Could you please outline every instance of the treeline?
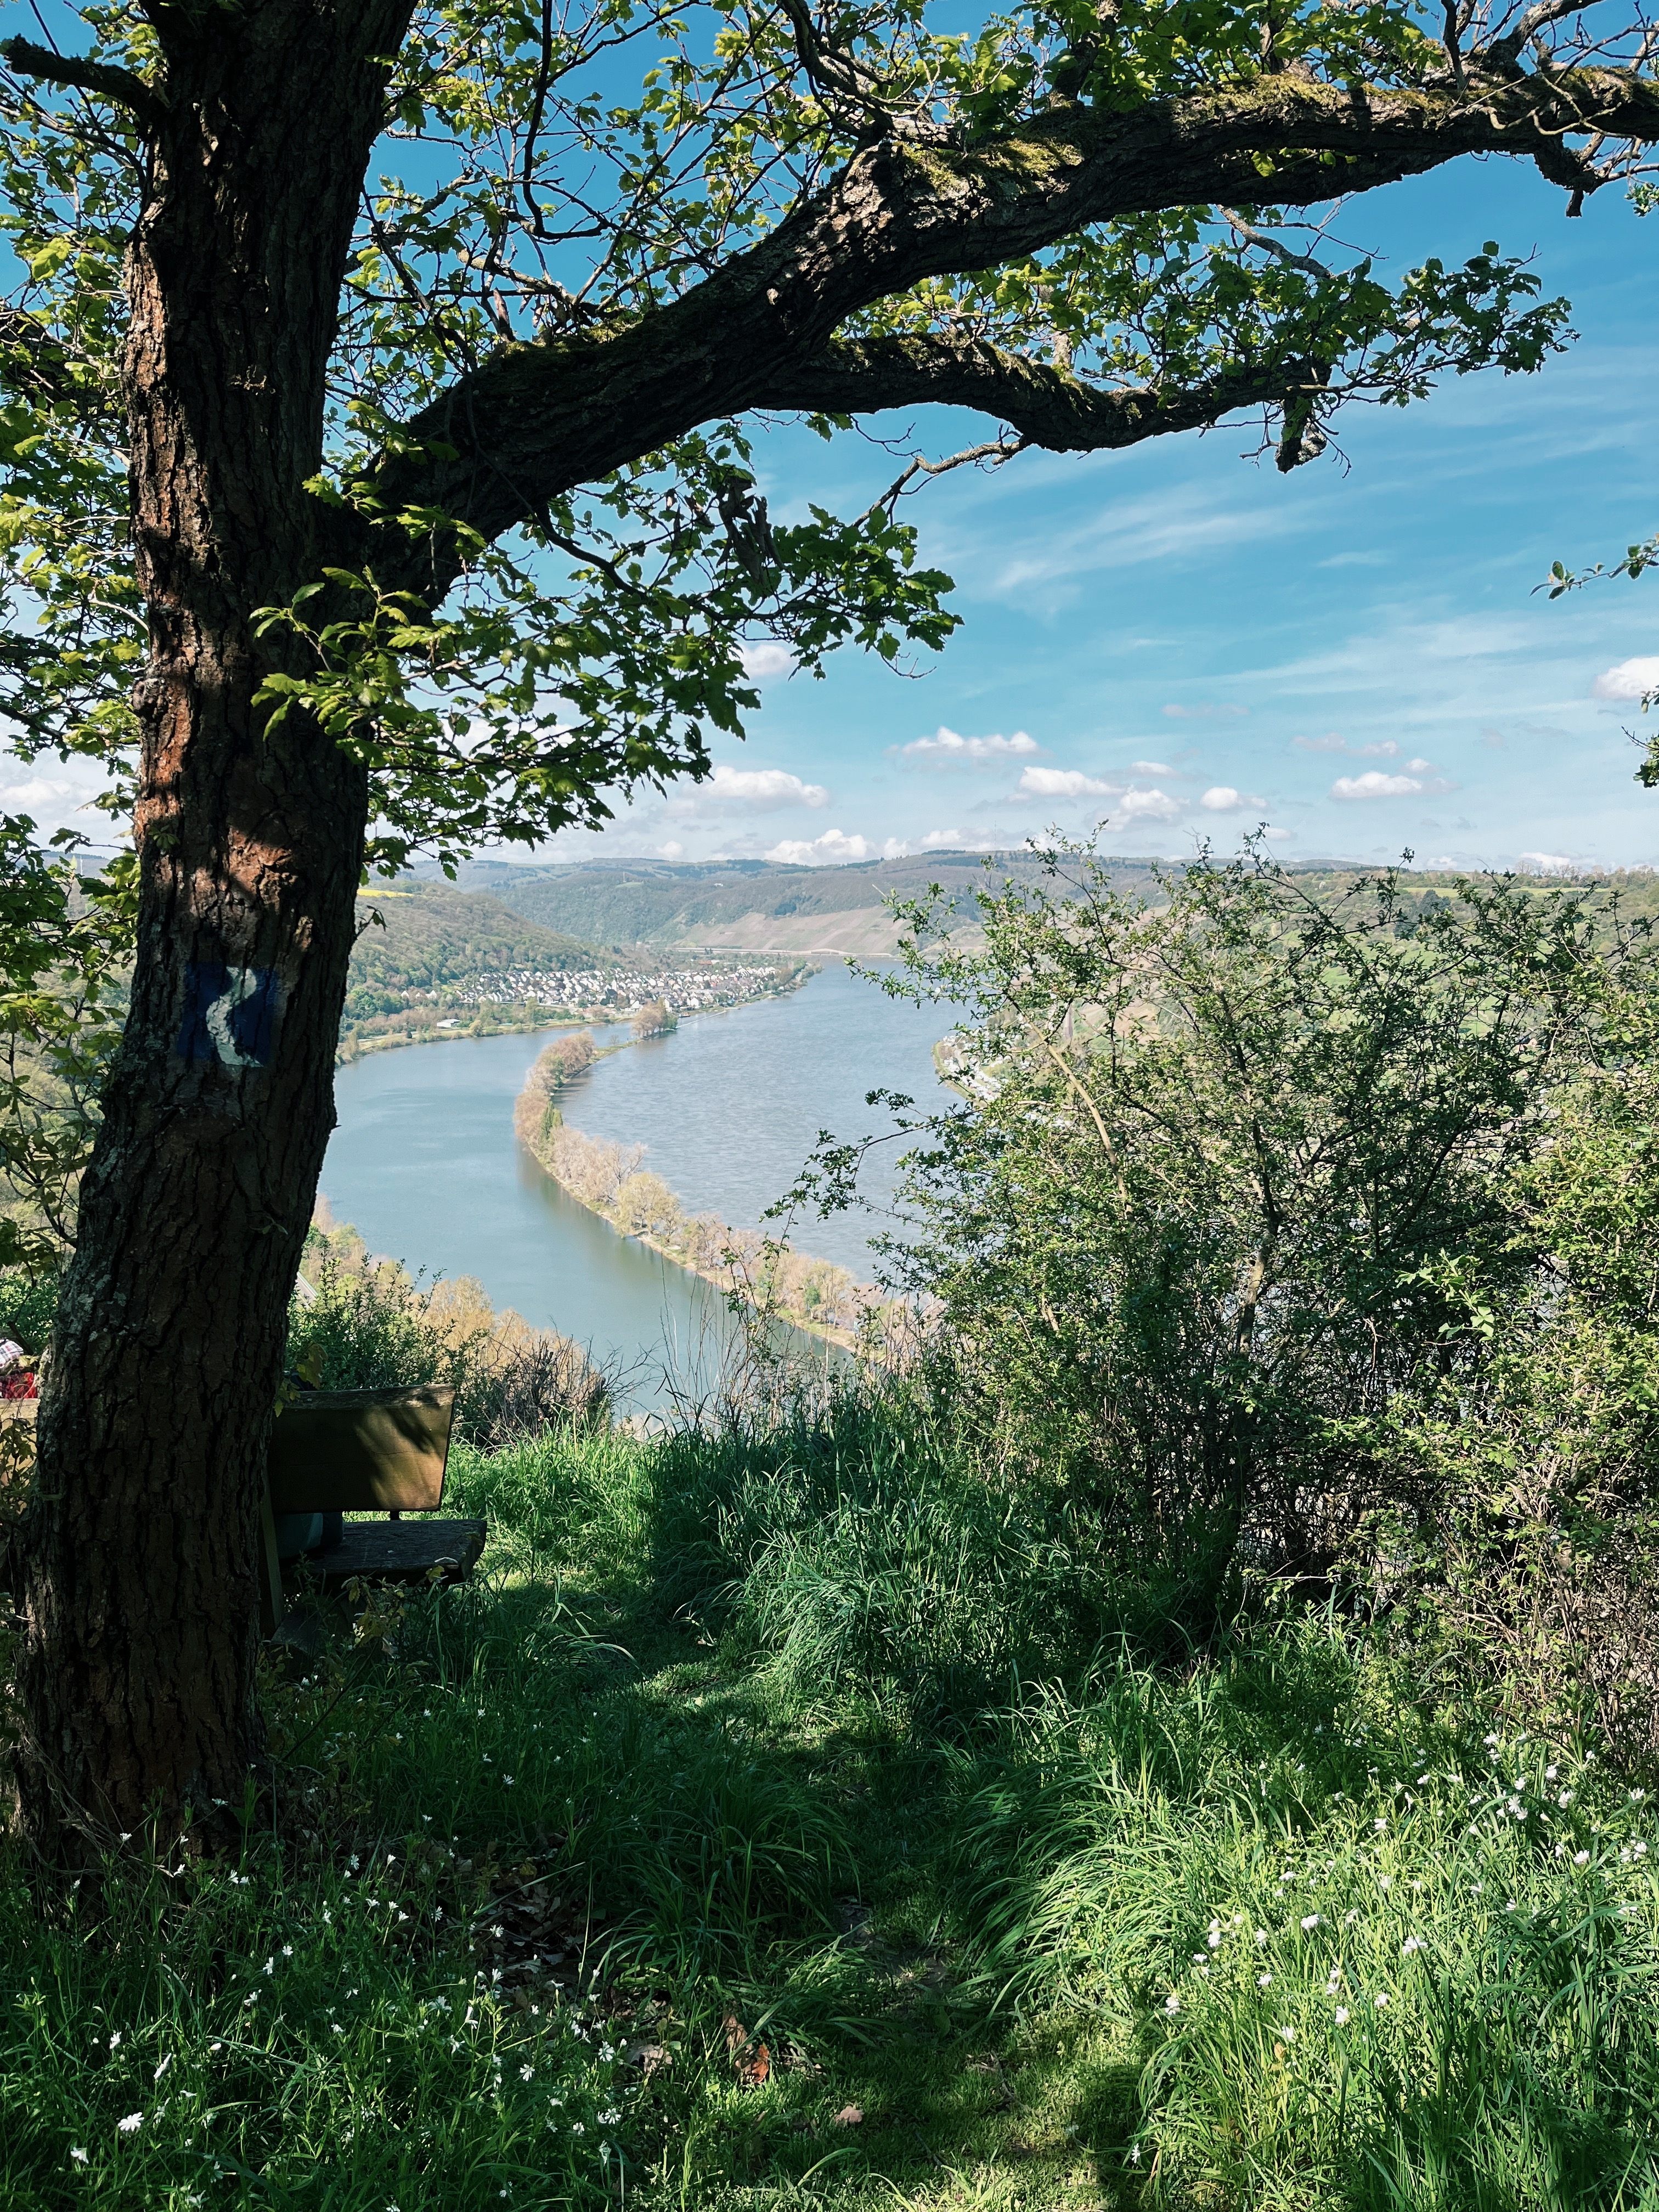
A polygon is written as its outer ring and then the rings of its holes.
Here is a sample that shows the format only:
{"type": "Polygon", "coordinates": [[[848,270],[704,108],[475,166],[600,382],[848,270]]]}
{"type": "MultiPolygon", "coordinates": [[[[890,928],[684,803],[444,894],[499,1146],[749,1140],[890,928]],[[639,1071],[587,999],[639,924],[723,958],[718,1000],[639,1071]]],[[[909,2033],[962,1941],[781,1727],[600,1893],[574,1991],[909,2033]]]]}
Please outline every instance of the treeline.
{"type": "Polygon", "coordinates": [[[647,1241],[669,1258],[757,1310],[850,1345],[883,1336],[890,1323],[890,1303],[843,1267],[796,1252],[782,1241],[728,1224],[712,1213],[691,1214],[662,1177],[643,1167],[645,1147],[591,1136],[565,1123],[556,1100],[561,1087],[592,1059],[592,1040],[584,1033],[556,1040],[539,1055],[515,1104],[514,1126],[519,1140],[549,1175],[580,1204],[606,1219],[619,1233],[647,1241]]]}

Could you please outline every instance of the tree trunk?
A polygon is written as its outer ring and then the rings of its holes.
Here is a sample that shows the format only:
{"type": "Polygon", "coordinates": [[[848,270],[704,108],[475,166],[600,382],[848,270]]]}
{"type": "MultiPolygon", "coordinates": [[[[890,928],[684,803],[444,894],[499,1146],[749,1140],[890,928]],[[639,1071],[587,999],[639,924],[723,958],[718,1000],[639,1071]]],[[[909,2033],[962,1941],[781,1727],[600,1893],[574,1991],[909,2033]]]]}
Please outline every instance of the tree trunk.
{"type": "Polygon", "coordinates": [[[260,1741],[254,1699],[258,1507],[289,1297],[332,1117],[331,1069],[350,951],[367,810],[366,779],[317,728],[294,715],[268,735],[252,698],[271,659],[252,630],[254,610],[289,598],[325,558],[304,483],[320,465],[327,362],[356,199],[380,118],[385,70],[368,58],[396,50],[406,8],[253,0],[240,12],[209,11],[197,32],[166,30],[167,109],[126,266],[131,320],[125,359],[135,553],[150,624],[149,670],[133,694],[143,744],[136,819],[142,886],[132,1003],[83,1197],[40,1419],[39,1480],[23,1530],[21,1796],[27,1828],[42,1849],[72,1858],[145,1828],[164,1849],[185,1826],[240,1797],[260,1741]]]}

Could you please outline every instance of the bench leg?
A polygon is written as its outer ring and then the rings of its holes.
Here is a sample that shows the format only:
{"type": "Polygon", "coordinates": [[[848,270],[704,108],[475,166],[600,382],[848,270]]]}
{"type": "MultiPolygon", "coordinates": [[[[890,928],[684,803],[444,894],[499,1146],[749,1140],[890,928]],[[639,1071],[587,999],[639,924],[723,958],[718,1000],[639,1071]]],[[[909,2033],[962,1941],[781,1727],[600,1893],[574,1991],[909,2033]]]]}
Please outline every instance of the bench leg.
{"type": "Polygon", "coordinates": [[[267,1639],[274,1635],[283,1617],[285,1610],[271,1505],[268,1488],[262,1493],[260,1515],[259,1564],[259,1593],[262,1635],[267,1639]]]}

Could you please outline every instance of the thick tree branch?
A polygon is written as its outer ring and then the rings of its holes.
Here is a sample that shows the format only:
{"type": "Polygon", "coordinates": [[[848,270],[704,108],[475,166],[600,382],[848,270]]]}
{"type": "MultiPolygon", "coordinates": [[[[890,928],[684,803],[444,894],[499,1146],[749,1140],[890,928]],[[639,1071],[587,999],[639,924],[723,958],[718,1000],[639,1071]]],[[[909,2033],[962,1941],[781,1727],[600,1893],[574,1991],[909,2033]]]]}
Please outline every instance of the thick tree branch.
{"type": "Polygon", "coordinates": [[[1060,452],[1125,448],[1158,435],[1211,425],[1240,407],[1277,404],[1320,378],[1308,364],[1285,363],[1228,371],[1197,387],[1162,392],[1153,388],[1100,389],[1058,368],[975,341],[946,337],[908,337],[833,343],[820,356],[780,372],[752,404],[782,410],[851,414],[931,403],[968,407],[1008,422],[1024,443],[1060,452]]]}
{"type": "Polygon", "coordinates": [[[6,64],[19,75],[85,92],[126,108],[148,136],[155,136],[160,131],[167,113],[167,103],[149,84],[127,70],[80,58],[62,56],[19,36],[6,42],[0,49],[6,64]]]}
{"type": "MultiPolygon", "coordinates": [[[[537,514],[547,501],[656,449],[704,422],[763,404],[806,364],[819,361],[847,319],[927,279],[999,265],[1115,217],[1194,205],[1309,205],[1428,172],[1464,154],[1499,153],[1558,163],[1567,132],[1659,140],[1659,84],[1625,70],[1525,73],[1489,67],[1478,52],[1465,57],[1467,87],[1340,88],[1285,72],[1243,87],[1119,112],[1068,104],[984,145],[947,147],[887,140],[866,149],[769,236],[677,300],[614,334],[505,347],[413,419],[409,432],[453,453],[402,452],[380,471],[380,491],[396,505],[442,510],[492,539],[537,514]]],[[[457,558],[442,536],[426,535],[417,553],[391,532],[374,555],[381,578],[431,598],[449,587],[457,558]]]]}

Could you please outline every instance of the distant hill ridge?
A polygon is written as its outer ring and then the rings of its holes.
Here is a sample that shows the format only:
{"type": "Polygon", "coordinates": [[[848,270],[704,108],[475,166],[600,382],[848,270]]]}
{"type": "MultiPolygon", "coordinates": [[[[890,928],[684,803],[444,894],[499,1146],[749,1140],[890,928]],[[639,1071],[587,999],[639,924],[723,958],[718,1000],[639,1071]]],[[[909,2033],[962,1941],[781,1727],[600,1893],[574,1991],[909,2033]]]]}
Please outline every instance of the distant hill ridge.
{"type": "MultiPolygon", "coordinates": [[[[616,945],[641,945],[878,956],[891,951],[898,932],[884,903],[890,895],[917,896],[933,882],[964,901],[989,881],[1036,880],[1042,869],[1031,854],[940,851],[899,859],[806,868],[763,861],[670,862],[648,860],[604,860],[528,867],[491,860],[470,862],[461,869],[460,884],[545,927],[616,945]]],[[[1120,889],[1137,888],[1152,881],[1146,860],[1125,859],[1105,862],[1120,889]]]]}
{"type": "MultiPolygon", "coordinates": [[[[624,959],[629,948],[733,949],[740,951],[883,957],[892,951],[899,932],[884,902],[893,894],[915,897],[935,882],[960,902],[971,933],[973,891],[1008,882],[1036,882],[1044,874],[1037,856],[1022,848],[992,853],[942,850],[902,858],[809,867],[761,860],[673,861],[621,857],[532,866],[486,859],[464,864],[459,879],[466,895],[553,934],[581,954],[580,964],[624,959]]],[[[1356,862],[1318,860],[1291,867],[1318,896],[1331,894],[1376,867],[1356,862]]],[[[1627,913],[1659,909],[1659,883],[1644,872],[1582,878],[1619,890],[1627,913]]],[[[1152,888],[1155,863],[1141,857],[1103,858],[1114,889],[1130,893],[1152,888]]],[[[1450,872],[1411,870],[1406,878],[1407,898],[1416,903],[1452,884],[1450,872]]],[[[1540,890],[1563,889],[1570,878],[1556,875],[1525,879],[1540,890]]]]}

